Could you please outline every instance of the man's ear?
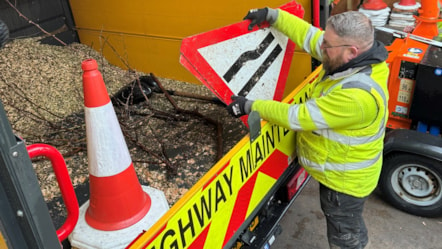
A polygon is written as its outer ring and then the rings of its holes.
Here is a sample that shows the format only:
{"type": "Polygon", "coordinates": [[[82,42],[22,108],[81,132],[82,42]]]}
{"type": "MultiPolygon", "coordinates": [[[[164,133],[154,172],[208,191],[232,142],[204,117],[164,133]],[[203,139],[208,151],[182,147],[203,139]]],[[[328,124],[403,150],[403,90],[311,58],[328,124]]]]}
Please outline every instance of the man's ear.
{"type": "Polygon", "coordinates": [[[356,58],[358,55],[359,50],[356,46],[352,46],[348,48],[350,48],[349,58],[350,60],[356,58]]]}

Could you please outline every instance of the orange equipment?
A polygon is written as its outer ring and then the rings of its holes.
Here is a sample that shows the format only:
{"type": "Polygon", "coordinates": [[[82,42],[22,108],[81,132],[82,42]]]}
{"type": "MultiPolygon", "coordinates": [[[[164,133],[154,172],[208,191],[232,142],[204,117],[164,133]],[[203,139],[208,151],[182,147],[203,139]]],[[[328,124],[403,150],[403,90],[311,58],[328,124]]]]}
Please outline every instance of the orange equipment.
{"type": "MultiPolygon", "coordinates": [[[[416,81],[417,66],[423,61],[425,54],[427,59],[432,56],[426,55],[435,51],[429,49],[433,43],[437,43],[432,38],[438,35],[437,26],[437,22],[441,21],[438,17],[438,13],[437,0],[422,0],[422,7],[419,12],[420,16],[416,17],[416,26],[411,35],[404,32],[392,30],[393,36],[400,36],[390,44],[384,42],[389,53],[387,61],[390,67],[389,86],[388,86],[390,95],[389,104],[389,120],[387,124],[388,128],[398,129],[399,128],[410,129],[413,121],[410,117],[410,111],[415,89],[416,81]]],[[[380,31],[388,29],[378,28],[380,31]]],[[[381,37],[380,32],[377,37],[381,37]]]]}
{"type": "Polygon", "coordinates": [[[438,35],[437,22],[442,21],[439,17],[439,13],[438,0],[423,0],[421,9],[419,11],[419,16],[416,16],[417,23],[416,27],[412,33],[412,34],[429,38],[430,39],[438,35]]]}

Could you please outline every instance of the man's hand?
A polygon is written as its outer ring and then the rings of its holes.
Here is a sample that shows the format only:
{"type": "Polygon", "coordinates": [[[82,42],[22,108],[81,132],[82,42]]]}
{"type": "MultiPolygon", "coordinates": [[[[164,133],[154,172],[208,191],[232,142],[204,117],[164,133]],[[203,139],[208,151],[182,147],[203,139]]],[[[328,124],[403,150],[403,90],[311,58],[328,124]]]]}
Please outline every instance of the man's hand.
{"type": "Polygon", "coordinates": [[[230,97],[233,101],[229,106],[228,104],[227,109],[230,115],[237,118],[243,116],[243,115],[247,115],[251,112],[251,108],[253,101],[249,100],[246,98],[242,96],[236,96],[234,95],[230,97]]]}
{"type": "Polygon", "coordinates": [[[255,25],[259,25],[267,20],[268,8],[263,8],[261,9],[251,9],[243,19],[244,20],[249,19],[247,20],[251,20],[251,22],[248,27],[248,30],[252,30],[255,25]]]}

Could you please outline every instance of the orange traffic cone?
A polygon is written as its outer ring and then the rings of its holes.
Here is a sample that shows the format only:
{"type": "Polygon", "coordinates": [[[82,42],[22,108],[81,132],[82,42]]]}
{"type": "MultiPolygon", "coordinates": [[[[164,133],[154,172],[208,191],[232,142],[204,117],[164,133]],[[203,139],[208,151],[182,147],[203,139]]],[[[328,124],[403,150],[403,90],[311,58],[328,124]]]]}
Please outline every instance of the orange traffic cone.
{"type": "Polygon", "coordinates": [[[118,230],[129,226],[137,222],[149,211],[151,204],[150,198],[142,189],[138,181],[128,150],[109,96],[95,60],[87,60],[82,63],[85,112],[86,128],[88,143],[88,155],[90,179],[90,205],[86,214],[86,222],[91,226],[100,230],[118,230]]]}
{"type": "Polygon", "coordinates": [[[381,0],[366,0],[362,5],[363,8],[367,10],[377,10],[384,9],[388,7],[386,3],[381,0]]]}
{"type": "Polygon", "coordinates": [[[398,4],[401,6],[414,6],[418,3],[414,0],[400,0],[398,4]]]}
{"type": "Polygon", "coordinates": [[[420,4],[414,0],[401,0],[398,2],[393,3],[393,8],[390,14],[389,23],[390,26],[398,28],[404,30],[404,31],[409,30],[413,30],[415,26],[416,21],[414,16],[418,14],[418,9],[420,8],[420,4]]]}
{"type": "Polygon", "coordinates": [[[373,26],[377,27],[381,27],[385,25],[388,19],[388,17],[390,13],[390,9],[386,3],[385,3],[381,0],[366,0],[359,9],[358,11],[366,15],[371,21],[373,26]]]}
{"type": "Polygon", "coordinates": [[[82,62],[85,112],[88,159],[89,164],[90,200],[80,208],[80,224],[75,229],[71,237],[71,245],[78,244],[77,248],[118,248],[125,244],[129,244],[133,238],[146,228],[146,222],[153,224],[169,207],[162,191],[160,195],[164,202],[158,202],[158,193],[151,188],[147,189],[139,183],[125,140],[119,125],[118,121],[96,61],[91,58],[82,62]],[[107,232],[113,232],[124,231],[125,234],[110,236],[107,232]],[[155,208],[151,199],[151,194],[146,192],[151,192],[155,197],[155,208]],[[138,231],[128,231],[133,225],[138,231]],[[111,242],[113,238],[117,240],[116,244],[111,242]],[[137,225],[140,221],[143,225],[137,225]],[[99,237],[104,235],[104,239],[99,237]],[[94,238],[97,242],[93,242],[94,238]]]}

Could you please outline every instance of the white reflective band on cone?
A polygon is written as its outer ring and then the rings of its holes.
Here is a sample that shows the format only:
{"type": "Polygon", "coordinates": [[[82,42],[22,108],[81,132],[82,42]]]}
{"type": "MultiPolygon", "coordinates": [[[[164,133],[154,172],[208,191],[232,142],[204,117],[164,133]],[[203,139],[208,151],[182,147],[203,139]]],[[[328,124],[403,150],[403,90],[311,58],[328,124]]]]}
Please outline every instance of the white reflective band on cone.
{"type": "Polygon", "coordinates": [[[85,107],[85,114],[88,150],[89,172],[92,175],[98,177],[103,177],[117,175],[129,167],[132,162],[127,146],[111,102],[101,107],[91,108],[85,107]]]}

